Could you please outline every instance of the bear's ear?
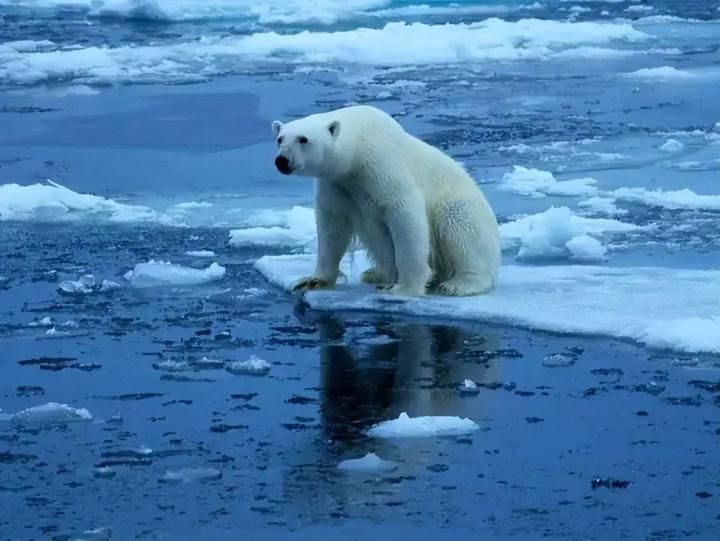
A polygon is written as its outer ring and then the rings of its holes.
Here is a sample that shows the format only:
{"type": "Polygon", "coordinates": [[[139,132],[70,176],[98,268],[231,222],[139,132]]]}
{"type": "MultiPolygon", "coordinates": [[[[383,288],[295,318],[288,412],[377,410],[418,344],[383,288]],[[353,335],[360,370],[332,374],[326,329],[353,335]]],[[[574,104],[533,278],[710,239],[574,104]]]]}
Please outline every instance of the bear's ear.
{"type": "Polygon", "coordinates": [[[333,137],[337,137],[338,136],[340,132],[341,126],[340,122],[336,120],[336,121],[331,122],[328,126],[328,130],[333,137]]]}
{"type": "Polygon", "coordinates": [[[283,125],[280,121],[276,120],[272,122],[272,128],[273,134],[276,138],[277,137],[283,125]]]}

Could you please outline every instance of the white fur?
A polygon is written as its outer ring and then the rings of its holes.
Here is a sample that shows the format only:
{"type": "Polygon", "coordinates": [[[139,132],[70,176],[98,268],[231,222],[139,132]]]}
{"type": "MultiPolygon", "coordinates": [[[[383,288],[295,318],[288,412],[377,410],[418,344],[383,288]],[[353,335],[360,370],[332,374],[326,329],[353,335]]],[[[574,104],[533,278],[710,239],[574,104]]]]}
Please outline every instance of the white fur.
{"type": "Polygon", "coordinates": [[[355,235],[367,249],[376,266],[365,272],[364,280],[388,288],[391,293],[414,296],[424,295],[428,284],[438,293],[449,295],[469,295],[487,292],[493,287],[500,261],[497,221],[491,208],[477,185],[461,166],[437,149],[408,134],[391,116],[371,106],[353,106],[326,113],[313,115],[285,124],[275,121],[272,129],[278,140],[280,159],[286,159],[293,174],[316,177],[316,215],[318,235],[318,260],[314,275],[298,282],[298,288],[334,287],[339,274],[338,265],[355,235]]]}

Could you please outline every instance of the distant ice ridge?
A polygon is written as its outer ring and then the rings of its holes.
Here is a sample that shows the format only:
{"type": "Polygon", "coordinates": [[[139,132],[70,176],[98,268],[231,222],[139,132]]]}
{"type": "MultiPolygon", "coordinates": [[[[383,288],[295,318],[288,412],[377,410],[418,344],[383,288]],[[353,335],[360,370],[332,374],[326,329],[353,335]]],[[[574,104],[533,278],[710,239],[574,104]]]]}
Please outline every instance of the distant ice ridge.
{"type": "MultiPolygon", "coordinates": [[[[343,259],[341,268],[348,278],[348,283],[339,285],[336,290],[312,291],[304,295],[305,302],[314,309],[329,311],[346,310],[391,313],[461,320],[493,321],[565,334],[602,335],[632,340],[650,347],[689,352],[720,353],[720,271],[712,271],[647,267],[626,268],[576,265],[528,266],[505,265],[501,267],[497,287],[487,295],[462,298],[432,296],[416,299],[398,298],[376,293],[370,286],[360,285],[360,274],[371,265],[361,251],[343,259]]],[[[256,262],[256,268],[272,283],[290,292],[298,278],[312,273],[316,256],[308,254],[265,256],[256,262]]]]}
{"type": "Polygon", "coordinates": [[[8,184],[0,185],[0,221],[7,220],[50,222],[93,221],[116,223],[135,223],[152,222],[170,225],[171,219],[147,207],[136,205],[129,205],[96,195],[78,193],[48,179],[46,184],[35,184],[24,186],[16,184],[8,184]]]}
{"type": "MultiPolygon", "coordinates": [[[[9,4],[32,8],[70,8],[85,12],[91,17],[117,18],[132,20],[161,21],[189,21],[250,18],[262,23],[280,23],[285,24],[300,23],[331,24],[345,18],[351,17],[366,10],[385,6],[390,0],[314,0],[310,2],[303,0],[290,0],[258,2],[251,0],[10,0],[9,4]]],[[[0,4],[7,4],[9,0],[4,0],[0,4]]]]}
{"type": "Polygon", "coordinates": [[[216,281],[224,277],[226,269],[215,262],[205,269],[196,269],[175,264],[165,261],[156,261],[151,259],[147,263],[137,263],[133,270],[127,272],[124,277],[133,286],[139,288],[161,286],[191,286],[216,281]]]}
{"type": "Polygon", "coordinates": [[[470,419],[451,416],[425,416],[410,418],[407,413],[403,411],[397,419],[382,422],[368,429],[368,436],[379,438],[414,438],[423,437],[456,436],[471,434],[479,429],[478,425],[470,419]]]}
{"type": "Polygon", "coordinates": [[[385,66],[420,65],[478,61],[547,60],[560,53],[566,58],[576,48],[579,57],[588,57],[587,48],[617,43],[640,42],[650,38],[627,23],[572,22],[532,19],[513,21],[492,18],[477,23],[433,25],[418,23],[391,22],[380,28],[360,28],[346,31],[285,33],[263,32],[243,36],[205,37],[187,42],[160,45],[72,48],[57,48],[43,42],[42,48],[25,44],[22,48],[8,47],[0,51],[0,84],[31,85],[60,80],[97,84],[133,82],[193,81],[240,70],[249,63],[274,61],[316,65],[330,63],[385,66]]]}

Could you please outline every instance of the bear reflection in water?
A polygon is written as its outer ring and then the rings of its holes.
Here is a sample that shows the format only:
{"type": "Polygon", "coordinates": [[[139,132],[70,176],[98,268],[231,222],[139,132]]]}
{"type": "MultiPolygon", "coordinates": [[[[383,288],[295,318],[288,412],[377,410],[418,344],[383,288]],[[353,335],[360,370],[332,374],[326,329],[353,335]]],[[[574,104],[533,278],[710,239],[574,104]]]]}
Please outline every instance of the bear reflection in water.
{"type": "MultiPolygon", "coordinates": [[[[398,464],[397,472],[376,475],[378,482],[391,484],[393,495],[399,487],[386,479],[422,475],[428,465],[441,460],[445,444],[458,448],[457,438],[419,438],[411,440],[381,440],[367,436],[367,430],[376,423],[397,417],[405,410],[410,416],[443,415],[467,417],[479,422],[491,416],[495,392],[487,391],[473,397],[462,396],[457,390],[465,379],[481,382],[499,380],[502,363],[492,355],[498,348],[498,337],[492,332],[477,326],[468,327],[428,324],[418,320],[397,321],[355,316],[316,314],[299,316],[307,323],[319,327],[321,338],[320,352],[321,358],[319,421],[318,431],[298,433],[297,446],[288,461],[291,465],[285,472],[284,497],[304,517],[322,520],[336,513],[346,516],[362,515],[362,509],[355,506],[359,502],[374,506],[386,498],[377,494],[374,484],[357,483],[354,475],[337,471],[337,464],[343,460],[359,458],[371,453],[398,464]]],[[[460,445],[470,452],[472,446],[460,445]]]]}
{"type": "MultiPolygon", "coordinates": [[[[440,325],[416,320],[397,321],[379,318],[373,319],[313,313],[300,316],[307,322],[316,325],[320,332],[321,396],[320,417],[326,438],[349,443],[363,439],[366,429],[380,421],[396,418],[405,410],[410,416],[429,415],[469,415],[465,399],[457,392],[464,379],[480,382],[497,380],[497,364],[493,354],[498,348],[498,336],[484,328],[440,325]]],[[[476,402],[472,409],[478,411],[476,402]]]]}

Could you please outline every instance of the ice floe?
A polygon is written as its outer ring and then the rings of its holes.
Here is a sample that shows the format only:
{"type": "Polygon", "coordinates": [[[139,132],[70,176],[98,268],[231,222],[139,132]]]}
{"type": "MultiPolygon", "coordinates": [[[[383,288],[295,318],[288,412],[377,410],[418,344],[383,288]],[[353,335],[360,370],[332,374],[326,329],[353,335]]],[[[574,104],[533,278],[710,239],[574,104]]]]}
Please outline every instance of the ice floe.
{"type": "Polygon", "coordinates": [[[256,212],[248,219],[249,227],[230,231],[230,245],[238,247],[257,246],[314,248],[316,233],[315,216],[313,208],[295,206],[288,210],[264,210],[256,212]]]}
{"type": "MultiPolygon", "coordinates": [[[[340,284],[336,290],[309,291],[304,296],[304,301],[313,309],[328,311],[367,311],[462,320],[491,321],[565,334],[598,335],[629,339],[651,347],[690,352],[720,352],[720,333],[711,333],[717,326],[720,315],[720,271],[649,267],[610,267],[583,265],[563,265],[541,266],[505,265],[501,267],[497,287],[487,295],[462,298],[431,296],[423,298],[405,298],[379,294],[371,287],[360,283],[360,274],[371,265],[362,252],[357,252],[343,260],[341,267],[348,279],[348,284],[340,284]],[[701,331],[690,328],[693,322],[699,323],[701,331]]],[[[290,292],[298,279],[311,273],[315,265],[315,256],[307,254],[266,256],[257,261],[255,267],[272,283],[290,292]]]]}
{"type": "Polygon", "coordinates": [[[479,427],[475,422],[469,419],[452,416],[430,416],[410,417],[405,411],[396,419],[381,422],[367,430],[369,436],[379,438],[411,438],[466,435],[478,431],[479,427]]]}
{"type": "Polygon", "coordinates": [[[534,197],[543,197],[547,195],[566,196],[576,197],[581,196],[595,196],[599,190],[594,186],[598,180],[591,178],[580,178],[562,181],[558,181],[551,172],[528,168],[516,165],[512,172],[506,173],[500,181],[497,189],[534,197]]]}
{"type": "Polygon", "coordinates": [[[342,461],[338,464],[337,469],[347,472],[356,473],[389,473],[394,471],[398,468],[398,464],[392,461],[384,460],[374,453],[367,453],[364,457],[355,459],[347,459],[342,461]]]}
{"type": "Polygon", "coordinates": [[[113,200],[95,195],[78,193],[48,179],[47,184],[34,184],[30,185],[8,184],[0,185],[0,221],[7,220],[48,222],[93,221],[117,223],[133,223],[154,222],[164,224],[172,223],[169,218],[145,206],[123,204],[113,200]]]}
{"type": "Polygon", "coordinates": [[[133,270],[127,272],[124,276],[132,286],[139,288],[161,286],[187,286],[203,284],[219,280],[225,276],[226,269],[215,262],[205,269],[197,269],[174,264],[167,261],[156,261],[151,259],[147,263],[137,263],[133,270]]]}
{"type": "Polygon", "coordinates": [[[110,280],[103,279],[99,284],[91,273],[79,277],[78,280],[63,280],[58,285],[58,291],[63,294],[68,295],[88,295],[94,293],[105,293],[121,288],[120,284],[110,280]]]}
{"type": "Polygon", "coordinates": [[[270,363],[254,355],[252,355],[248,360],[242,361],[233,361],[227,365],[227,370],[232,373],[247,375],[265,375],[270,371],[271,367],[270,363]]]}
{"type": "Polygon", "coordinates": [[[215,252],[211,250],[192,250],[190,251],[186,251],[185,254],[186,255],[194,257],[215,257],[215,252]]]}
{"type": "Polygon", "coordinates": [[[88,421],[92,420],[92,416],[88,410],[84,408],[77,409],[64,404],[51,402],[46,404],[28,408],[11,415],[6,419],[15,425],[28,427],[37,426],[53,425],[88,421]]]}

